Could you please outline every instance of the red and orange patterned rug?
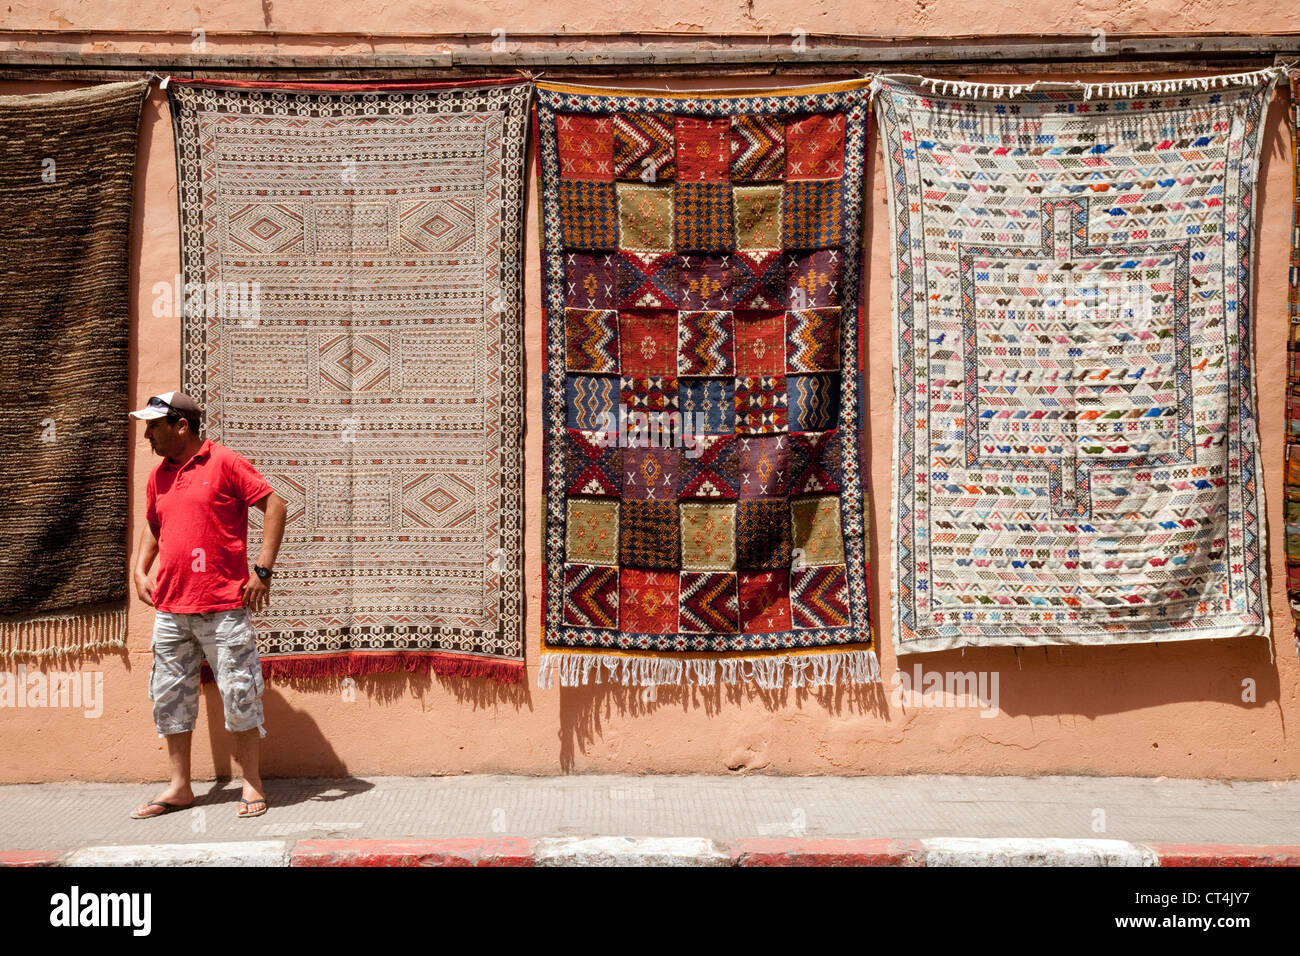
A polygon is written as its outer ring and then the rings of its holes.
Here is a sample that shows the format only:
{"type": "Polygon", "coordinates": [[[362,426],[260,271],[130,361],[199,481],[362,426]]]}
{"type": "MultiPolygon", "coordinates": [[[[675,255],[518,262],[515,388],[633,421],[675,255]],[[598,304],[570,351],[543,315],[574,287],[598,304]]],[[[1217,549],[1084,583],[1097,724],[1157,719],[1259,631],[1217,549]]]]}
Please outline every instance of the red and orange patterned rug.
{"type": "Polygon", "coordinates": [[[879,680],[868,616],[869,543],[865,529],[860,282],[862,191],[869,117],[867,82],[731,93],[620,91],[542,82],[538,86],[538,135],[544,241],[546,539],[541,686],[606,680],[639,685],[752,681],[766,688],[879,680]]]}

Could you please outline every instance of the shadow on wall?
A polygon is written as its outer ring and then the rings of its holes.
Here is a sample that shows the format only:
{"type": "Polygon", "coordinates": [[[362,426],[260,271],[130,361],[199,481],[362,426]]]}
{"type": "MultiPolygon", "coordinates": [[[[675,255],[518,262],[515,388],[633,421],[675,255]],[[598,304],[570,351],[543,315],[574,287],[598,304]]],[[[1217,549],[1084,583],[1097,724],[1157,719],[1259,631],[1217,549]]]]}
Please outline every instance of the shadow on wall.
{"type": "MultiPolygon", "coordinates": [[[[263,697],[267,735],[261,743],[260,768],[265,777],[281,777],[302,775],[305,770],[311,776],[340,778],[349,776],[347,767],[330,744],[314,719],[306,711],[294,710],[274,687],[268,684],[263,697]]],[[[214,684],[204,684],[203,694],[214,773],[217,778],[238,778],[240,771],[234,759],[234,738],[225,728],[222,700],[214,684]]]]}
{"type": "MultiPolygon", "coordinates": [[[[375,703],[390,705],[413,698],[423,702],[437,684],[437,694],[448,694],[477,711],[494,711],[506,705],[517,711],[534,709],[528,680],[503,685],[490,680],[446,677],[417,673],[393,673],[348,677],[268,680],[263,698],[267,734],[262,743],[260,762],[264,778],[308,776],[327,778],[347,778],[349,771],[309,712],[292,708],[277,688],[282,685],[304,694],[342,696],[346,701],[348,693],[375,703]]],[[[240,770],[234,760],[233,737],[225,730],[223,705],[214,683],[204,683],[203,692],[215,777],[237,778],[240,770]]]]}
{"type": "MultiPolygon", "coordinates": [[[[875,685],[765,690],[751,685],[706,687],[662,685],[654,689],[607,684],[560,689],[560,767],[565,773],[577,769],[579,757],[604,737],[603,721],[612,715],[642,717],[667,707],[720,719],[739,714],[742,706],[755,704],[772,713],[820,706],[833,716],[873,716],[888,722],[909,716],[913,710],[970,706],[992,709],[993,718],[1074,717],[1089,720],[1173,703],[1212,702],[1249,710],[1280,704],[1280,678],[1266,641],[1256,638],[1098,647],[976,648],[896,657],[888,650],[882,657],[883,682],[875,685]],[[954,688],[971,696],[969,702],[953,701],[954,688]]],[[[758,766],[721,755],[728,770],[741,771],[764,770],[758,766]]],[[[726,734],[710,728],[725,748],[726,734]]]]}
{"type": "Polygon", "coordinates": [[[1000,713],[1010,716],[1076,716],[1090,719],[1179,702],[1215,702],[1253,710],[1280,701],[1280,678],[1267,641],[1257,637],[1240,638],[1106,646],[1076,646],[973,648],[893,658],[885,677],[891,703],[897,703],[899,684],[908,680],[915,687],[918,666],[923,681],[928,674],[997,674],[1000,713]]]}
{"type": "MultiPolygon", "coordinates": [[[[533,702],[526,677],[513,685],[480,678],[445,677],[429,673],[397,672],[344,677],[297,679],[280,677],[273,680],[276,685],[291,687],[295,692],[338,695],[346,700],[349,693],[376,703],[389,704],[412,698],[423,702],[436,683],[440,693],[451,694],[460,704],[469,704],[475,711],[510,706],[517,712],[525,708],[533,711],[533,702]]],[[[268,680],[268,694],[273,684],[268,680]]]]}
{"type": "MultiPolygon", "coordinates": [[[[702,686],[665,684],[653,688],[631,687],[618,684],[594,684],[560,689],[560,769],[565,772],[574,771],[578,755],[604,736],[602,720],[615,712],[620,716],[643,717],[665,708],[679,709],[684,713],[701,710],[709,718],[725,717],[728,707],[733,715],[741,705],[755,704],[772,713],[808,706],[821,707],[831,714],[869,714],[888,719],[888,710],[884,685],[844,685],[833,687],[764,689],[752,684],[702,686]]],[[[733,770],[762,769],[744,765],[732,766],[733,770]]],[[[717,734],[717,729],[711,728],[707,732],[717,734]]]]}

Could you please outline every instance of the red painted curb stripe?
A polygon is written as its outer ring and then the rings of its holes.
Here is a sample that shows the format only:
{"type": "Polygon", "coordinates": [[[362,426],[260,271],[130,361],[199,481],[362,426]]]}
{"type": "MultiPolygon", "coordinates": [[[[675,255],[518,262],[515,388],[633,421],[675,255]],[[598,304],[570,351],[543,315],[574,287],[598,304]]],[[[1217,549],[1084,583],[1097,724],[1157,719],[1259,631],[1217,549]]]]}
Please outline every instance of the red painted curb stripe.
{"type": "Polygon", "coordinates": [[[812,839],[790,838],[756,838],[733,841],[727,844],[733,864],[740,866],[832,866],[840,867],[859,866],[924,866],[924,849],[919,841],[880,839],[812,839]]]}
{"type": "Polygon", "coordinates": [[[1250,846],[1199,844],[1153,844],[1148,846],[1157,856],[1162,867],[1185,867],[1200,866],[1235,867],[1300,866],[1300,846],[1250,846]]]}
{"type": "Polygon", "coordinates": [[[533,866],[536,841],[524,838],[477,839],[475,838],[435,840],[311,840],[298,842],[292,851],[290,865],[294,867],[347,866],[533,866]]]}
{"type": "Polygon", "coordinates": [[[62,855],[63,851],[37,850],[22,850],[18,851],[0,851],[0,867],[37,867],[54,866],[62,855]]]}

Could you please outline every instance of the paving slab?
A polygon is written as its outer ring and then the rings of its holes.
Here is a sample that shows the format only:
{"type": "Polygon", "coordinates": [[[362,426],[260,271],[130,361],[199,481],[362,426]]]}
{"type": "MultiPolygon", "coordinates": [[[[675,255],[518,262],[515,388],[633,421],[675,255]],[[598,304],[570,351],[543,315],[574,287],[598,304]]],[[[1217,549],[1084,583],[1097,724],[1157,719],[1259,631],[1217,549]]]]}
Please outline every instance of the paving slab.
{"type": "Polygon", "coordinates": [[[915,776],[898,777],[650,776],[587,775],[555,777],[463,775],[419,778],[387,777],[268,781],[269,813],[250,820],[236,819],[237,782],[195,783],[196,807],[143,822],[128,818],[132,808],[158,794],[160,784],[53,783],[0,786],[0,851],[69,851],[98,846],[216,844],[224,842],[457,839],[493,840],[613,837],[705,839],[728,846],[752,839],[845,840],[1029,839],[1116,840],[1145,844],[1292,846],[1300,844],[1300,781],[1233,782],[1147,778],[915,776]]]}

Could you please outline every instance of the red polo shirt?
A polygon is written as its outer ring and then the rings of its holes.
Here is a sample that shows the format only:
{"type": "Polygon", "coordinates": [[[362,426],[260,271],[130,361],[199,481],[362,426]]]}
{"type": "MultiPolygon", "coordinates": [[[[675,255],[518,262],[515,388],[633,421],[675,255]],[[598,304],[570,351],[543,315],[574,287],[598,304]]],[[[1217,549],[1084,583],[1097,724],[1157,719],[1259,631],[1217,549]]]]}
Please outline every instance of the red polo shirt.
{"type": "Polygon", "coordinates": [[[249,577],[246,540],[248,508],[273,490],[247,459],[218,443],[205,439],[193,457],[179,467],[164,459],[151,472],[147,485],[147,520],[159,544],[159,564],[154,592],[155,609],[175,613],[206,613],[234,609],[242,606],[242,590],[249,577]]]}

